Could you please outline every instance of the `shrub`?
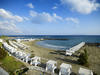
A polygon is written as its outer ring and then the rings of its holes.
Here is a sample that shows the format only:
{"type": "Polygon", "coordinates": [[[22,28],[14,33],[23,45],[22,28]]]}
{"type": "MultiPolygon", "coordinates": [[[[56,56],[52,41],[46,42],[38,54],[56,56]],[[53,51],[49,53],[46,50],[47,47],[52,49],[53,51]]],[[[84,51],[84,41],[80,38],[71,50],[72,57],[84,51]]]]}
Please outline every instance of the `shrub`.
{"type": "Polygon", "coordinates": [[[27,68],[25,68],[17,71],[16,71],[15,75],[24,75],[26,71],[30,70],[27,68]]]}
{"type": "Polygon", "coordinates": [[[97,75],[97,73],[95,72],[93,72],[93,75],[97,75]]]}
{"type": "Polygon", "coordinates": [[[85,48],[84,53],[81,53],[78,60],[81,65],[89,66],[88,65],[88,57],[87,50],[85,48]]]}

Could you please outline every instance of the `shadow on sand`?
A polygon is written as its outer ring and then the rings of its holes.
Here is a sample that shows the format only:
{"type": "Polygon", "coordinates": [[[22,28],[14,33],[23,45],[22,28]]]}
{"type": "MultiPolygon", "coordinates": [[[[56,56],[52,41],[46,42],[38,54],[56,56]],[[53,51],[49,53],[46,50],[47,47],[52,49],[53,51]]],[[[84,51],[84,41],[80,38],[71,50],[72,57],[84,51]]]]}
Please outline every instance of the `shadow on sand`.
{"type": "Polygon", "coordinates": [[[50,54],[62,55],[66,56],[65,53],[67,51],[52,51],[54,52],[50,52],[50,54]]]}
{"type": "MultiPolygon", "coordinates": [[[[66,51],[53,51],[49,53],[51,54],[62,55],[67,57],[69,56],[65,55],[66,51]]],[[[71,56],[68,57],[77,57],[78,58],[79,57],[77,53],[75,54],[74,54],[71,56]]]]}
{"type": "Polygon", "coordinates": [[[46,68],[46,64],[42,63],[39,65],[39,67],[46,68]]]}
{"type": "Polygon", "coordinates": [[[68,62],[74,64],[79,64],[77,60],[67,59],[69,58],[64,58],[54,57],[58,60],[62,60],[60,61],[68,62]]]}

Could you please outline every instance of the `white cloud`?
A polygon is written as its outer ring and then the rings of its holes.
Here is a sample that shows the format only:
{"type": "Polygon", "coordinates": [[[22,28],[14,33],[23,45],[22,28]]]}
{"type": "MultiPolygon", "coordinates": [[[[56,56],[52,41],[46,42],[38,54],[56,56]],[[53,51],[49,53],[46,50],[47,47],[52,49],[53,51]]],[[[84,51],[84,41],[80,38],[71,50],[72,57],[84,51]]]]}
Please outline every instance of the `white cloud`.
{"type": "Polygon", "coordinates": [[[17,27],[16,23],[21,22],[26,19],[24,19],[24,18],[17,15],[15,15],[8,11],[4,9],[0,9],[0,20],[1,18],[0,25],[0,33],[3,34],[18,34],[22,32],[17,28],[17,27]]]}
{"type": "Polygon", "coordinates": [[[23,17],[24,20],[31,20],[27,17],[23,17]]]}
{"type": "Polygon", "coordinates": [[[63,18],[59,16],[58,17],[56,13],[54,13],[53,16],[54,18],[59,20],[63,20],[63,18]]]}
{"type": "Polygon", "coordinates": [[[79,20],[76,18],[69,17],[65,18],[62,17],[57,15],[58,14],[54,13],[52,15],[48,13],[45,12],[39,13],[35,11],[30,10],[32,11],[30,11],[30,16],[32,16],[32,22],[36,24],[48,23],[59,22],[67,22],[65,21],[70,22],[72,22],[76,24],[79,24],[79,20]]]}
{"type": "Polygon", "coordinates": [[[23,20],[23,18],[17,15],[13,15],[11,12],[7,11],[4,9],[0,9],[0,17],[4,18],[2,19],[14,20],[12,21],[22,22],[23,20]]]}
{"type": "Polygon", "coordinates": [[[23,20],[23,18],[19,16],[15,16],[17,15],[13,16],[13,20],[14,19],[19,22],[22,22],[23,20]]]}
{"type": "Polygon", "coordinates": [[[38,15],[38,13],[34,11],[31,10],[30,12],[30,16],[32,16],[33,17],[38,15]]]}
{"type": "Polygon", "coordinates": [[[52,9],[57,9],[57,6],[53,6],[55,7],[52,7],[52,9]]]}
{"type": "Polygon", "coordinates": [[[22,32],[16,27],[16,25],[12,22],[4,21],[0,21],[0,30],[1,34],[17,34],[22,32]]]}
{"type": "Polygon", "coordinates": [[[72,22],[76,24],[79,24],[79,20],[76,18],[68,17],[64,19],[68,22],[72,22]]]}
{"type": "Polygon", "coordinates": [[[97,0],[61,0],[61,3],[65,5],[70,5],[72,11],[73,10],[83,14],[90,14],[92,12],[97,10],[100,6],[100,4],[95,1],[97,0]]]}
{"type": "Polygon", "coordinates": [[[58,20],[62,20],[62,17],[56,15],[55,13],[51,15],[51,14],[45,12],[39,13],[35,11],[32,11],[31,9],[30,14],[32,17],[32,22],[35,23],[39,24],[44,23],[50,22],[48,23],[52,22],[56,22],[58,20]]]}
{"type": "Polygon", "coordinates": [[[34,8],[35,7],[31,4],[33,3],[29,3],[26,5],[30,8],[34,8]]]}

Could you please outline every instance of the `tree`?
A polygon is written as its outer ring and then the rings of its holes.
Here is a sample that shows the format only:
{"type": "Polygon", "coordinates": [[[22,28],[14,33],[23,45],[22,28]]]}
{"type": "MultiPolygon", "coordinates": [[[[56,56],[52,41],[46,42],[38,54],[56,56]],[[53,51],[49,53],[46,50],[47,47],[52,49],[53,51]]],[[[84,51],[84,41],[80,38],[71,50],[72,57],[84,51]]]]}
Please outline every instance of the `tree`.
{"type": "Polygon", "coordinates": [[[88,65],[88,56],[87,51],[88,50],[84,49],[84,52],[80,54],[79,59],[78,60],[81,65],[89,66],[88,65]]]}

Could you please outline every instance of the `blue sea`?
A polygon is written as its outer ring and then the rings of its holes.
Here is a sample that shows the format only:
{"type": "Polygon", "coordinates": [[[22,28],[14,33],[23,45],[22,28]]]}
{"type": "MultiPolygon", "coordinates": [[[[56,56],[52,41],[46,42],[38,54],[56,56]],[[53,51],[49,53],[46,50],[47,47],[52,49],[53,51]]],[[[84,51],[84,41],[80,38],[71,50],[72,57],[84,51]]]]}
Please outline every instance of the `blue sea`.
{"type": "Polygon", "coordinates": [[[37,38],[35,39],[40,38],[38,39],[43,38],[47,38],[60,39],[69,39],[67,40],[46,40],[37,42],[36,44],[43,47],[48,48],[54,49],[57,50],[65,50],[71,48],[71,47],[76,45],[80,43],[80,42],[93,43],[100,43],[100,35],[16,35],[18,36],[14,35],[13,36],[13,37],[20,38],[37,38]]]}

